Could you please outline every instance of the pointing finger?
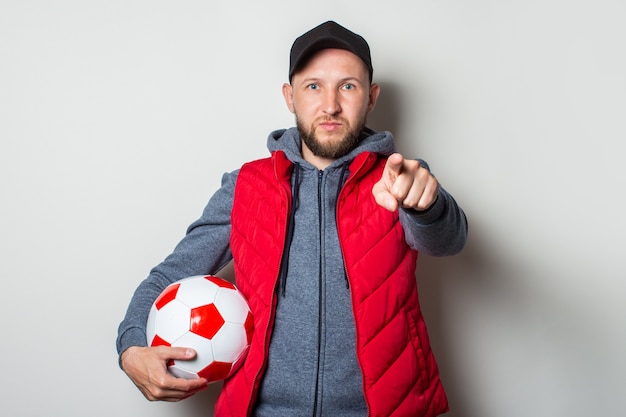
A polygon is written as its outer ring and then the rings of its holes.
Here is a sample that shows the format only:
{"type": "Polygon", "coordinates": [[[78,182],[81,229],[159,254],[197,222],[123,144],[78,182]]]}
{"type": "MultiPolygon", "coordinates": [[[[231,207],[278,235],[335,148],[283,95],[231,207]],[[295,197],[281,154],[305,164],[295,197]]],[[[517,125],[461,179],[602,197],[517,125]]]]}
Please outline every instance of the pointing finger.
{"type": "Polygon", "coordinates": [[[396,176],[399,175],[402,171],[404,159],[402,155],[398,153],[394,153],[388,157],[385,168],[385,172],[392,174],[396,176]]]}

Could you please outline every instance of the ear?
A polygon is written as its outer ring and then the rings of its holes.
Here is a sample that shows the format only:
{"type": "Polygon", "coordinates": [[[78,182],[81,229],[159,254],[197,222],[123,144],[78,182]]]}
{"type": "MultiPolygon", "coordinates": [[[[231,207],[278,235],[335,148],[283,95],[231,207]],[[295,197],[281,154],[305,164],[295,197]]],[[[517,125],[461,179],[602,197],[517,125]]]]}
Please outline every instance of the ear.
{"type": "Polygon", "coordinates": [[[371,112],[374,108],[375,106],[380,93],[380,88],[379,84],[375,83],[372,83],[370,87],[369,95],[368,112],[371,112]]]}
{"type": "Polygon", "coordinates": [[[293,88],[291,84],[285,83],[282,87],[282,91],[284,99],[288,108],[290,112],[295,113],[293,94],[293,88]]]}

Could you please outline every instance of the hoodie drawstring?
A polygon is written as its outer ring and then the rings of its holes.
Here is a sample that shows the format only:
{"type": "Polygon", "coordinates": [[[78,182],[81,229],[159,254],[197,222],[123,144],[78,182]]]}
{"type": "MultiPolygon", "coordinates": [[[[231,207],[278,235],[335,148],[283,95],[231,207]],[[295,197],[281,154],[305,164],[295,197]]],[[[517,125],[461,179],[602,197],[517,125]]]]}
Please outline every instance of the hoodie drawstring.
{"type": "Polygon", "coordinates": [[[292,187],[292,202],[288,220],[286,239],[281,261],[280,274],[279,273],[281,296],[286,297],[286,284],[289,259],[289,254],[293,238],[295,218],[295,213],[299,204],[299,194],[300,180],[299,180],[301,168],[300,163],[294,163],[294,171],[292,187]]]}
{"type": "Polygon", "coordinates": [[[345,178],[348,172],[349,162],[347,161],[342,164],[342,168],[339,179],[336,195],[336,202],[338,203],[339,196],[344,184],[345,178]]]}
{"type": "MultiPolygon", "coordinates": [[[[336,206],[338,205],[339,201],[339,197],[342,189],[344,185],[345,179],[348,173],[349,162],[347,161],[342,164],[342,168],[339,179],[336,195],[336,206]]],[[[348,281],[347,273],[344,266],[344,277],[346,284],[346,288],[349,289],[349,279],[348,281]]],[[[337,224],[339,220],[338,218],[337,218],[336,219],[337,224]]]]}
{"type": "MultiPolygon", "coordinates": [[[[294,166],[292,181],[292,202],[290,212],[288,218],[287,233],[285,242],[285,246],[283,251],[279,276],[280,296],[286,297],[286,285],[289,261],[289,255],[294,233],[295,213],[299,205],[299,198],[300,178],[301,168],[300,164],[296,162],[294,166]]],[[[337,202],[345,181],[348,174],[349,163],[347,160],[342,166],[336,193],[336,200],[337,202]]],[[[344,267],[344,277],[346,284],[346,288],[349,288],[349,281],[344,267]]]]}

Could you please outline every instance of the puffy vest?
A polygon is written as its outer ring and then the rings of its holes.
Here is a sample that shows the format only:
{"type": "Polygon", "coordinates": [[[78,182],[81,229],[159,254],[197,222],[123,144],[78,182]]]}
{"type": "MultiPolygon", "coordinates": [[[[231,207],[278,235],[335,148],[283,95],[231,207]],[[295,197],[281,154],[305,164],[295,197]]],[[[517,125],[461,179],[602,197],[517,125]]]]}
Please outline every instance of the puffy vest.
{"type": "MultiPolygon", "coordinates": [[[[371,417],[434,417],[448,410],[447,399],[439,377],[439,371],[429,343],[426,327],[419,305],[415,272],[417,253],[408,246],[397,214],[378,206],[371,192],[373,186],[380,178],[386,159],[372,153],[361,153],[350,165],[350,174],[339,196],[336,209],[338,233],[351,292],[356,330],[356,354],[362,371],[364,395],[371,417]]],[[[266,364],[277,298],[276,289],[287,232],[288,217],[292,200],[290,180],[293,164],[279,151],[268,158],[250,162],[241,168],[236,184],[231,219],[231,248],[237,285],[247,299],[253,314],[255,329],[249,353],[242,367],[225,382],[216,404],[215,417],[242,417],[251,415],[266,364]]]]}

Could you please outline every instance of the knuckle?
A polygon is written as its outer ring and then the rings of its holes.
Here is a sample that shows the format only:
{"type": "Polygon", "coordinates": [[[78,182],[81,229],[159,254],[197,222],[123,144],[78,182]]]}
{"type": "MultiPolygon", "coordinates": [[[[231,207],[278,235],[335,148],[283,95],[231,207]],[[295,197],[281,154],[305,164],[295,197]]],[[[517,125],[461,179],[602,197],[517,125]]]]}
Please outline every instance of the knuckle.
{"type": "Polygon", "coordinates": [[[158,401],[160,400],[160,396],[161,390],[157,389],[150,387],[152,388],[148,388],[144,393],[144,396],[150,401],[158,401]]]}
{"type": "Polygon", "coordinates": [[[412,169],[418,170],[421,166],[420,162],[417,160],[406,160],[407,166],[408,166],[412,169]]]}
{"type": "Polygon", "coordinates": [[[429,204],[427,204],[424,202],[421,201],[417,203],[416,207],[418,211],[422,211],[426,210],[429,206],[429,204]]]}
{"type": "Polygon", "coordinates": [[[164,374],[155,379],[154,384],[156,390],[162,391],[164,388],[168,388],[167,383],[167,378],[166,374],[164,374]]]}

